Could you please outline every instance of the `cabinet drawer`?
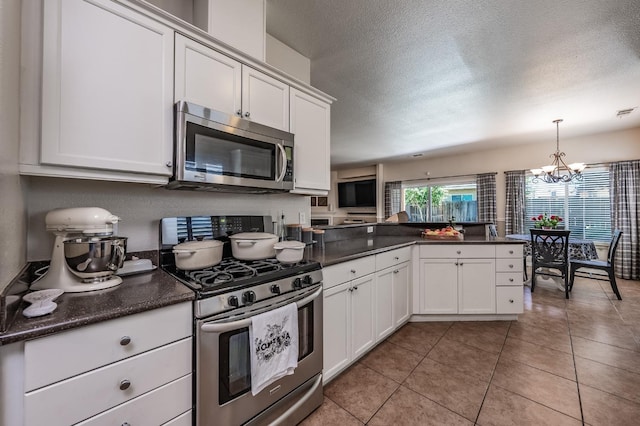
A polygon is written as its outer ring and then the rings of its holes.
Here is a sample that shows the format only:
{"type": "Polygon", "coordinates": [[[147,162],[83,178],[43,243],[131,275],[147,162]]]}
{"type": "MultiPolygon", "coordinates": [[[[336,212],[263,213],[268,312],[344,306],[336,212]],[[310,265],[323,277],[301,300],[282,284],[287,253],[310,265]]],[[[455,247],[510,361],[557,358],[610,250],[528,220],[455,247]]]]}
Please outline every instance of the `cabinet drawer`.
{"type": "Polygon", "coordinates": [[[496,272],[496,286],[512,286],[521,285],[523,282],[522,276],[522,272],[496,272]]]}
{"type": "Polygon", "coordinates": [[[521,286],[496,287],[496,310],[498,314],[518,314],[523,312],[523,287],[521,286]]]}
{"type": "Polygon", "coordinates": [[[501,244],[496,246],[496,257],[501,258],[522,258],[523,254],[523,244],[501,244]]]}
{"type": "MultiPolygon", "coordinates": [[[[138,425],[147,424],[154,424],[159,425],[173,420],[182,413],[191,412],[192,400],[192,376],[190,374],[158,388],[78,424],[84,426],[108,426],[122,424],[138,425]]],[[[189,416],[189,426],[192,418],[189,416]]]]}
{"type": "Polygon", "coordinates": [[[41,387],[137,354],[192,335],[192,322],[191,303],[187,302],[116,319],[25,342],[25,391],[30,391],[41,387]],[[125,336],[131,340],[128,344],[123,344],[125,336]]]}
{"type": "Polygon", "coordinates": [[[368,256],[362,258],[330,266],[323,269],[323,278],[324,288],[326,289],[353,279],[375,272],[375,256],[368,256]]]}
{"type": "Polygon", "coordinates": [[[494,258],[496,254],[495,245],[488,244],[484,245],[460,244],[452,244],[432,243],[420,245],[420,258],[494,258]]]}
{"type": "Polygon", "coordinates": [[[32,425],[69,425],[90,417],[159,387],[180,377],[190,374],[192,369],[192,338],[187,338],[148,352],[34,391],[27,393],[24,400],[25,424],[32,425]],[[128,380],[131,384],[124,390],[120,389],[123,380],[128,380]]]}
{"type": "Polygon", "coordinates": [[[191,410],[179,416],[164,424],[163,426],[192,426],[193,422],[192,417],[193,414],[191,410]]]}
{"type": "Polygon", "coordinates": [[[507,258],[509,259],[500,258],[496,259],[496,272],[523,272],[523,261],[521,256],[517,258],[507,258]]]}
{"type": "Polygon", "coordinates": [[[376,266],[376,270],[380,271],[380,270],[411,260],[411,247],[404,247],[404,248],[393,250],[375,255],[376,266]]]}

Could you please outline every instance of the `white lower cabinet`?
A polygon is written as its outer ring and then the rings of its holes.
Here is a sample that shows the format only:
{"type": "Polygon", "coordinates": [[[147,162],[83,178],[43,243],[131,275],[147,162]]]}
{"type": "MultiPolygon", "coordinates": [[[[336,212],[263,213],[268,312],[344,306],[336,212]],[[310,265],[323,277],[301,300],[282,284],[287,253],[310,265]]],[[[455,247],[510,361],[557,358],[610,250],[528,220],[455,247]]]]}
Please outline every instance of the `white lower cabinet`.
{"type": "Polygon", "coordinates": [[[497,246],[496,253],[496,310],[498,314],[519,314],[523,312],[523,245],[497,246]]]}
{"type": "Polygon", "coordinates": [[[323,339],[324,353],[323,357],[324,369],[324,382],[326,382],[367,351],[375,344],[375,313],[374,309],[375,291],[374,284],[376,275],[370,274],[351,281],[346,282],[328,289],[324,292],[323,339]]]}
{"type": "Polygon", "coordinates": [[[409,262],[404,262],[396,266],[384,269],[376,273],[376,293],[377,305],[376,336],[378,340],[385,338],[408,320],[410,315],[410,295],[409,291],[410,287],[410,283],[409,262]]]}
{"type": "Polygon", "coordinates": [[[457,280],[458,268],[454,259],[420,259],[420,313],[441,314],[456,314],[458,311],[458,291],[457,280]]]}
{"type": "Polygon", "coordinates": [[[125,424],[163,424],[177,419],[192,409],[192,320],[191,303],[187,302],[91,325],[25,342],[24,349],[25,391],[23,404],[25,425],[66,425],[80,423],[88,425],[125,424]]]}
{"type": "Polygon", "coordinates": [[[496,312],[496,301],[495,296],[496,292],[495,281],[495,261],[492,259],[459,259],[458,264],[458,314],[492,314],[496,312]]]}

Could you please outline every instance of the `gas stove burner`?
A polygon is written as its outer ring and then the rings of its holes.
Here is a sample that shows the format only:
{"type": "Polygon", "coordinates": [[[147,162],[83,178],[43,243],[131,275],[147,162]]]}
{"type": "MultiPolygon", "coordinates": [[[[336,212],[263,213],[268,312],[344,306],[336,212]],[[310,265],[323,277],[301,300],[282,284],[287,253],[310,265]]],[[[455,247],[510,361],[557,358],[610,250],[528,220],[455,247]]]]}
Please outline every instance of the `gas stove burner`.
{"type": "Polygon", "coordinates": [[[231,274],[226,272],[207,270],[201,270],[199,271],[191,271],[186,273],[186,277],[187,276],[196,282],[206,287],[218,285],[228,283],[234,280],[234,276],[231,274]]]}

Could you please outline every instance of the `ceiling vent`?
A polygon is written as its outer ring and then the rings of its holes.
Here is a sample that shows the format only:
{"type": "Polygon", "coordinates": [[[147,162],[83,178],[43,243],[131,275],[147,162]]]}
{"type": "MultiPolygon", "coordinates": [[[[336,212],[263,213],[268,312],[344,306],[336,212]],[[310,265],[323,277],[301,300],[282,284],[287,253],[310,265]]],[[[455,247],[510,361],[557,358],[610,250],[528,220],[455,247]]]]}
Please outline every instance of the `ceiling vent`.
{"type": "Polygon", "coordinates": [[[620,118],[624,116],[628,115],[636,109],[635,107],[633,108],[631,108],[619,110],[617,111],[616,116],[620,118]]]}

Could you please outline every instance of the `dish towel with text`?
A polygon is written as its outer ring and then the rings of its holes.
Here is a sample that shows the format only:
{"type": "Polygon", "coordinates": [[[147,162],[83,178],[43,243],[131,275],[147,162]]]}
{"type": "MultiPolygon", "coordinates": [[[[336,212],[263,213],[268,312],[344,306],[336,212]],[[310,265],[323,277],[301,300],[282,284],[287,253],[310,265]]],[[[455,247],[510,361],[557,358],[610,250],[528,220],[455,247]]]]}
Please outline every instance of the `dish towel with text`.
{"type": "Polygon", "coordinates": [[[298,309],[296,303],[291,303],[286,306],[254,316],[250,330],[251,360],[251,380],[252,392],[254,396],[270,384],[287,375],[293,374],[298,362],[298,309]]]}

